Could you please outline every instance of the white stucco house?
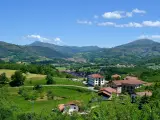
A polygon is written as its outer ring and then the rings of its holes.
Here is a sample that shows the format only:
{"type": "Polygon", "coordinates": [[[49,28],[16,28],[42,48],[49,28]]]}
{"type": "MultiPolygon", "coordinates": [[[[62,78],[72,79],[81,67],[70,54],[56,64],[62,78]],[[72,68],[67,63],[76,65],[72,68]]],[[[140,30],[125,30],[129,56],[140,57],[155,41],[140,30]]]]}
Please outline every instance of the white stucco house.
{"type": "Polygon", "coordinates": [[[91,86],[103,86],[105,84],[105,80],[104,77],[99,74],[92,74],[88,76],[87,79],[87,84],[91,86]]]}

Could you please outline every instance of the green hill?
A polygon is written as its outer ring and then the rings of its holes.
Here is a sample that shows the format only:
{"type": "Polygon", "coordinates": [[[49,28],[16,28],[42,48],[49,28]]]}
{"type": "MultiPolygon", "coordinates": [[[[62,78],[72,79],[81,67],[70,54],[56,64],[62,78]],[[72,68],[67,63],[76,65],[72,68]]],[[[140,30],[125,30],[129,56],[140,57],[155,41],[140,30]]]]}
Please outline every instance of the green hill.
{"type": "Polygon", "coordinates": [[[100,50],[93,53],[92,52],[86,53],[81,54],[81,57],[87,58],[90,61],[94,62],[94,61],[98,62],[109,63],[135,63],[144,60],[149,59],[160,56],[160,43],[147,39],[140,39],[127,44],[121,45],[113,48],[107,49],[105,48],[100,50]]]}
{"type": "Polygon", "coordinates": [[[65,58],[66,56],[61,53],[57,52],[57,51],[46,47],[34,46],[24,46],[16,45],[8,43],[7,43],[0,41],[0,58],[18,61],[19,60],[33,60],[31,59],[35,60],[41,58],[39,57],[54,58],[65,58]]]}
{"type": "Polygon", "coordinates": [[[160,43],[147,39],[141,39],[129,43],[112,48],[100,48],[96,46],[87,46],[83,47],[69,46],[61,46],[48,43],[38,42],[37,41],[29,45],[23,46],[11,44],[3,42],[0,42],[0,58],[12,60],[32,60],[34,61],[38,59],[44,58],[48,59],[59,58],[70,58],[83,59],[83,58],[89,62],[95,62],[103,64],[114,64],[121,63],[125,64],[136,63],[140,62],[143,60],[151,60],[149,59],[160,57],[160,43]]]}
{"type": "Polygon", "coordinates": [[[72,55],[77,54],[75,53],[88,52],[94,51],[102,49],[96,46],[85,46],[81,47],[73,46],[61,46],[53,44],[41,42],[40,41],[36,41],[29,45],[30,46],[36,46],[47,47],[57,51],[71,56],[72,55]]]}

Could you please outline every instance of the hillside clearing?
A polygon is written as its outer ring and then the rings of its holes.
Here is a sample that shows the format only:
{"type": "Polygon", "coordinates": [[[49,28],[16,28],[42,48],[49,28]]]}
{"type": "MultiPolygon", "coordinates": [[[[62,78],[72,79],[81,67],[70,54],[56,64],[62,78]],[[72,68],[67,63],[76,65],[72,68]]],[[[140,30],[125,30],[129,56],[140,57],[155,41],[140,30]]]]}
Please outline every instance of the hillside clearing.
{"type": "MultiPolygon", "coordinates": [[[[45,75],[38,74],[34,74],[29,73],[25,74],[25,75],[27,79],[32,79],[30,78],[35,79],[41,79],[45,78],[45,75]]],[[[10,78],[15,72],[16,70],[0,69],[0,74],[5,73],[6,73],[6,76],[10,78]]]]}

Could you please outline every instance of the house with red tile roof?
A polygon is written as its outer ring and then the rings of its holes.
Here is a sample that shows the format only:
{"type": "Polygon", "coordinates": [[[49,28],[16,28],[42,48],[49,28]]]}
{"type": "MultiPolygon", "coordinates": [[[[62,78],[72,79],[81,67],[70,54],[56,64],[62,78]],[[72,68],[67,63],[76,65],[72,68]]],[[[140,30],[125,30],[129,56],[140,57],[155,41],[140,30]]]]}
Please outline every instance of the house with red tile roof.
{"type": "Polygon", "coordinates": [[[68,102],[67,104],[59,104],[58,107],[59,111],[61,112],[70,114],[74,112],[79,112],[79,110],[80,102],[78,101],[70,101],[72,102],[68,102]]]}
{"type": "Polygon", "coordinates": [[[112,94],[116,94],[118,97],[119,94],[116,89],[109,87],[105,87],[107,88],[101,88],[99,91],[98,95],[100,95],[104,97],[104,99],[111,99],[112,98],[112,94]]]}
{"type": "Polygon", "coordinates": [[[87,84],[93,86],[101,86],[105,84],[105,80],[103,76],[99,74],[92,74],[88,76],[87,79],[87,84]]]}
{"type": "Polygon", "coordinates": [[[109,85],[113,88],[117,90],[118,93],[122,93],[123,91],[127,92],[131,94],[134,93],[135,89],[141,87],[144,83],[145,85],[145,82],[138,79],[137,77],[128,76],[123,80],[116,80],[112,81],[109,85]]]}

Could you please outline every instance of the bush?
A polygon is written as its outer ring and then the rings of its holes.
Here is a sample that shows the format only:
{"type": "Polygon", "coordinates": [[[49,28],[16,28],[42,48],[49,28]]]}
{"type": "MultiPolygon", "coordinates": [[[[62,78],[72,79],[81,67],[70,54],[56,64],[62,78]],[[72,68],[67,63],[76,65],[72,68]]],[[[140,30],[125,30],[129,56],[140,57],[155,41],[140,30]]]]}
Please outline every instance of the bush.
{"type": "Polygon", "coordinates": [[[48,99],[54,100],[52,99],[54,99],[54,95],[53,91],[48,91],[47,94],[48,99]]]}
{"type": "Polygon", "coordinates": [[[36,100],[38,96],[38,95],[37,91],[32,90],[34,91],[29,91],[29,90],[24,88],[20,88],[18,92],[18,94],[19,94],[23,97],[24,97],[25,100],[36,100]]]}
{"type": "Polygon", "coordinates": [[[95,85],[97,86],[93,87],[95,88],[93,89],[100,90],[100,86],[95,85]]]}
{"type": "Polygon", "coordinates": [[[18,115],[17,118],[19,120],[39,120],[40,119],[38,115],[35,113],[25,113],[18,115]]]}

